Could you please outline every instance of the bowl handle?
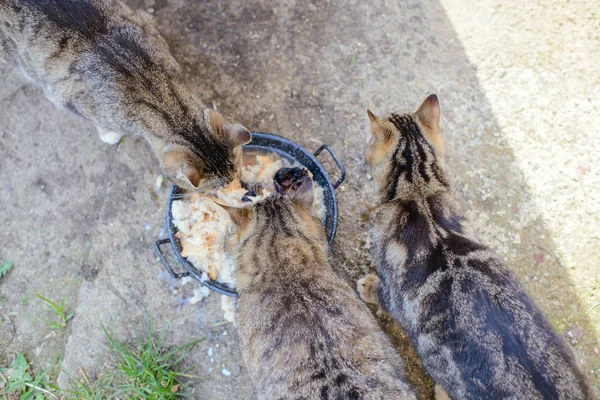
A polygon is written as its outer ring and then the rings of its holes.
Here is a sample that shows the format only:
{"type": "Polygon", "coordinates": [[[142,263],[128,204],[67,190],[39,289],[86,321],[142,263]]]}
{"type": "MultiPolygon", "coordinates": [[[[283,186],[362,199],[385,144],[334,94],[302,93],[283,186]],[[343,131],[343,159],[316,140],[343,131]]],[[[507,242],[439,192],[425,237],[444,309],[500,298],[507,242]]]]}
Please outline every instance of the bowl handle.
{"type": "Polygon", "coordinates": [[[338,180],[333,185],[334,189],[337,189],[343,182],[345,180],[346,174],[345,170],[340,161],[336,155],[333,151],[327,144],[323,144],[313,153],[315,157],[318,157],[323,150],[327,150],[337,165],[340,170],[340,176],[338,180]]]}
{"type": "Polygon", "coordinates": [[[161,239],[155,242],[155,250],[164,266],[170,275],[171,277],[179,279],[185,277],[189,276],[189,272],[175,273],[174,271],[168,262],[163,252],[162,253],[161,245],[171,242],[169,238],[164,238],[166,239],[161,239]]]}

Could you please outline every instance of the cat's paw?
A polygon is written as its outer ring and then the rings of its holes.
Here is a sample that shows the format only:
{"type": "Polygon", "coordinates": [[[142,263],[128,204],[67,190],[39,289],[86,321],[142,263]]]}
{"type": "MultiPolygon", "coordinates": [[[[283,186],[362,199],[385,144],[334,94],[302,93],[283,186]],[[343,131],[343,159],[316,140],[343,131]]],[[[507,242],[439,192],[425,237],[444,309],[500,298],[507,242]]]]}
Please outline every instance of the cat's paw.
{"type": "Polygon", "coordinates": [[[357,290],[360,297],[364,302],[377,305],[379,303],[378,299],[378,295],[379,285],[380,280],[377,275],[369,274],[362,278],[357,281],[357,290]]]}
{"type": "Polygon", "coordinates": [[[112,131],[106,129],[101,127],[97,127],[100,139],[104,142],[110,145],[114,145],[118,143],[121,139],[123,135],[119,133],[112,131]]]}
{"type": "Polygon", "coordinates": [[[434,390],[435,400],[451,400],[450,396],[447,393],[443,387],[438,384],[436,384],[434,388],[434,390]]]}

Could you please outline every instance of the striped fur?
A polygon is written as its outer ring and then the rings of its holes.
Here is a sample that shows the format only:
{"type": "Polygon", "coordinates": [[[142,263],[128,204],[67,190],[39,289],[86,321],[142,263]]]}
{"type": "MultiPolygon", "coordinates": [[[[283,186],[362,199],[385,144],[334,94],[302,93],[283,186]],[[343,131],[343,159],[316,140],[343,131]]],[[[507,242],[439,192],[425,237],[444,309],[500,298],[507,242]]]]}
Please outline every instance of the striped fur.
{"type": "Polygon", "coordinates": [[[373,258],[380,281],[372,276],[360,281],[358,288],[366,300],[373,301],[369,294],[378,289],[378,299],[382,307],[403,325],[417,349],[428,372],[455,399],[592,399],[593,395],[566,342],[553,329],[520,284],[517,278],[492,251],[472,238],[465,232],[464,221],[453,199],[442,165],[443,146],[439,124],[440,108],[435,95],[427,98],[416,113],[408,114],[392,114],[382,121],[369,112],[374,138],[369,151],[369,159],[380,189],[380,202],[374,215],[373,239],[374,243],[373,258]]]}
{"type": "Polygon", "coordinates": [[[118,142],[122,134],[144,136],[160,160],[163,173],[183,188],[198,191],[212,191],[231,181],[234,177],[241,153],[239,146],[249,141],[251,135],[243,127],[227,123],[223,117],[215,111],[204,110],[204,105],[185,88],[180,77],[180,67],[170,54],[166,43],[144,14],[134,12],[118,0],[0,0],[0,50],[4,50],[3,58],[15,61],[27,77],[42,87],[48,98],[56,105],[88,119],[96,125],[103,140],[110,143],[118,142]]]}
{"type": "Polygon", "coordinates": [[[377,324],[370,312],[342,278],[336,276],[328,261],[326,236],[321,222],[306,210],[312,210],[312,190],[309,201],[278,195],[266,199],[249,209],[228,210],[239,228],[228,245],[237,265],[236,277],[239,294],[236,319],[244,359],[259,399],[416,399],[412,391],[403,379],[403,363],[377,324]]]}

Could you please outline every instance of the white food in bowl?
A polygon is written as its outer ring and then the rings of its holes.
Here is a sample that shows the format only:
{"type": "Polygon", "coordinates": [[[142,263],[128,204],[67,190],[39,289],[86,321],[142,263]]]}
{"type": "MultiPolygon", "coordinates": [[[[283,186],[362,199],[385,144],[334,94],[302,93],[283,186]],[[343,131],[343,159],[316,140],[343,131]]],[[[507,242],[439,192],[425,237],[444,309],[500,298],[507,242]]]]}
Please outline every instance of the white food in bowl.
{"type": "MultiPolygon", "coordinates": [[[[248,204],[241,201],[248,191],[241,186],[240,181],[251,184],[258,183],[262,189],[260,195],[249,198],[253,203],[276,192],[272,179],[279,169],[292,166],[290,162],[274,153],[252,152],[244,153],[244,164],[240,171],[240,180],[236,180],[227,187],[220,190],[215,197],[202,197],[196,193],[172,202],[171,209],[173,223],[177,230],[176,236],[180,241],[182,248],[181,254],[196,268],[201,271],[204,279],[209,279],[235,287],[233,262],[226,257],[224,250],[224,240],[229,231],[230,219],[228,213],[214,201],[231,207],[242,207],[248,204]]],[[[315,204],[315,215],[321,219],[325,218],[325,208],[323,202],[323,189],[318,185],[314,185],[315,204]]],[[[233,322],[235,300],[228,296],[223,296],[221,303],[225,319],[233,322]]],[[[199,302],[211,292],[204,287],[200,287],[194,291],[194,296],[188,300],[192,304],[199,302]]]]}

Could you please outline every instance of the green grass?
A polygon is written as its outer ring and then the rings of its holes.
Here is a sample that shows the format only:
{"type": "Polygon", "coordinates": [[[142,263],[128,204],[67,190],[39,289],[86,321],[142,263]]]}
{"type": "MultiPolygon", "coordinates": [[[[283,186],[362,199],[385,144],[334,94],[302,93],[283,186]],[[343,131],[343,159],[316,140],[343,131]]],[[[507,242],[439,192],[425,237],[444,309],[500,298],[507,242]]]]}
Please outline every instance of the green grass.
{"type": "Polygon", "coordinates": [[[181,392],[184,385],[181,378],[193,378],[186,370],[180,371],[180,363],[202,339],[196,340],[174,349],[170,350],[165,347],[164,338],[166,327],[157,335],[152,322],[147,320],[146,332],[142,335],[136,332],[135,345],[132,347],[117,339],[103,326],[101,326],[109,342],[109,346],[114,360],[126,381],[120,387],[121,392],[130,398],[149,399],[176,399],[182,397],[181,392]]]}
{"type": "Polygon", "coordinates": [[[63,369],[63,372],[68,376],[72,389],[68,390],[55,388],[65,397],[74,399],[99,400],[111,399],[116,398],[117,390],[112,387],[113,378],[105,374],[101,374],[97,380],[92,382],[81,368],[80,373],[83,378],[79,378],[63,369]]]}
{"type": "Polygon", "coordinates": [[[594,304],[586,311],[585,316],[586,317],[588,317],[591,311],[595,309],[596,307],[600,306],[600,302],[598,302],[594,304]]]}
{"type": "MultiPolygon", "coordinates": [[[[154,400],[163,399],[167,400],[188,397],[184,393],[190,378],[196,378],[181,367],[181,362],[203,339],[196,340],[176,348],[171,348],[165,345],[165,333],[168,326],[157,332],[152,322],[147,318],[144,332],[136,332],[134,342],[127,342],[119,338],[102,324],[100,324],[108,342],[110,361],[107,366],[99,371],[99,377],[91,381],[82,368],[77,376],[63,369],[71,384],[71,389],[62,389],[50,383],[49,370],[59,364],[57,360],[45,370],[34,376],[29,363],[23,354],[17,353],[10,367],[0,368],[0,399],[36,400],[47,399],[77,399],[94,400],[117,399],[135,399],[154,400]]],[[[66,324],[68,320],[63,304],[56,309],[62,309],[65,319],[60,320],[66,324]]]]}
{"type": "Polygon", "coordinates": [[[0,261],[0,279],[7,274],[10,269],[12,268],[13,264],[13,262],[11,261],[0,261]]]}
{"type": "Polygon", "coordinates": [[[72,319],[75,313],[67,313],[65,306],[65,299],[63,298],[60,305],[43,296],[37,293],[36,296],[46,303],[50,311],[58,317],[58,322],[50,323],[50,326],[56,329],[61,329],[67,326],[68,321],[72,319]]]}
{"type": "Polygon", "coordinates": [[[30,365],[25,357],[22,353],[17,353],[10,368],[0,368],[0,397],[3,399],[12,399],[27,400],[31,399],[38,400],[53,398],[58,398],[49,390],[45,388],[48,375],[47,370],[40,373],[34,378],[32,374],[30,365]]]}
{"type": "Polygon", "coordinates": [[[103,371],[97,381],[91,382],[84,371],[80,371],[81,379],[67,373],[74,389],[62,392],[72,398],[94,400],[119,398],[145,399],[149,400],[160,399],[176,399],[187,397],[183,392],[186,387],[185,378],[195,378],[186,370],[182,370],[180,366],[181,362],[194,348],[202,339],[196,340],[179,347],[172,349],[165,346],[164,339],[166,327],[159,332],[155,331],[154,324],[147,319],[145,331],[141,334],[136,332],[134,343],[130,344],[118,338],[108,329],[101,324],[102,329],[108,341],[113,370],[109,372],[103,371]]]}

